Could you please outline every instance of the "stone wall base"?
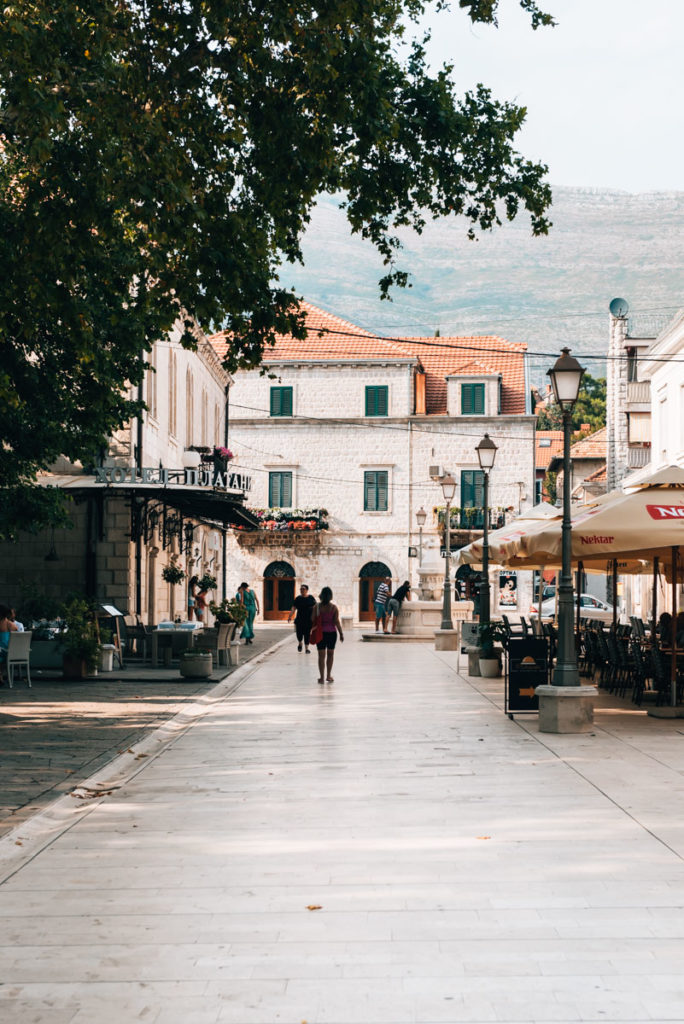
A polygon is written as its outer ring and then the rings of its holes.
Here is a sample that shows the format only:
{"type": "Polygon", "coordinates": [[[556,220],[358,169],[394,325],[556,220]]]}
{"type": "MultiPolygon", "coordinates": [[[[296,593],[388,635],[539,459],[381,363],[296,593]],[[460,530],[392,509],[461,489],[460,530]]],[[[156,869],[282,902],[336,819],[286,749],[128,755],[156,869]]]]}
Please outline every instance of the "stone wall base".
{"type": "Polygon", "coordinates": [[[435,643],[435,650],[444,650],[455,651],[459,649],[460,643],[460,629],[457,628],[452,630],[442,629],[437,629],[434,631],[435,643]]]}
{"type": "Polygon", "coordinates": [[[536,687],[536,693],[539,699],[539,731],[550,733],[580,733],[590,731],[593,727],[593,705],[598,693],[596,687],[590,686],[568,687],[549,685],[544,685],[536,687]]]}

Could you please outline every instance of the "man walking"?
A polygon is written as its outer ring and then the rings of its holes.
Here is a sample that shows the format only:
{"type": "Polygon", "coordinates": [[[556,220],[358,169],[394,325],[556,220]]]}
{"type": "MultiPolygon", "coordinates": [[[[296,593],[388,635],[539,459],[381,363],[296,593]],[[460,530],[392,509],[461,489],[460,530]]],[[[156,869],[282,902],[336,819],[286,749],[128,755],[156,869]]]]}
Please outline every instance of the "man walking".
{"type": "Polygon", "coordinates": [[[388,634],[386,606],[390,593],[390,585],[391,581],[390,577],[386,577],[379,584],[374,597],[375,623],[375,631],[378,632],[380,623],[382,621],[383,633],[388,634]]]}
{"type": "Polygon", "coordinates": [[[294,600],[293,605],[288,617],[289,623],[295,615],[295,628],[298,644],[298,651],[302,652],[302,643],[304,643],[306,653],[310,653],[309,646],[313,610],[316,604],[315,599],[309,594],[308,585],[300,585],[300,595],[294,600]]]}

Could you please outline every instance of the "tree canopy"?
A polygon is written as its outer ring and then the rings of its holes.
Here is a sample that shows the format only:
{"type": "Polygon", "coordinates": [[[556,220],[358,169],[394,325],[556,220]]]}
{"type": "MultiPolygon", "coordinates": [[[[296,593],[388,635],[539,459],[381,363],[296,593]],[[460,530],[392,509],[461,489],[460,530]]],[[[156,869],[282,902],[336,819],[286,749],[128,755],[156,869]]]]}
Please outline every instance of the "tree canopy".
{"type": "MultiPolygon", "coordinates": [[[[573,409],[572,418],[572,426],[575,431],[580,431],[584,425],[588,425],[591,433],[606,425],[606,378],[595,378],[585,371],[577,401],[573,409]]],[[[554,403],[542,409],[537,420],[537,430],[562,430],[562,416],[560,407],[554,403]]]]}
{"type": "MultiPolygon", "coordinates": [[[[496,100],[484,85],[459,97],[450,66],[429,72],[425,38],[410,30],[429,7],[442,8],[442,0],[140,0],[9,0],[0,20],[0,404],[4,443],[0,448],[0,488],[21,486],[60,456],[90,460],[111,432],[136,412],[135,387],[143,377],[145,352],[182,317],[185,343],[194,346],[193,326],[229,330],[228,368],[257,365],[276,330],[306,335],[295,296],[278,282],[281,263],[300,259],[300,241],[316,198],[322,192],[342,194],[350,226],[378,248],[387,266],[380,290],[407,283],[396,230],[407,225],[420,232],[428,217],[459,215],[472,235],[526,210],[534,234],[546,233],[551,195],[544,165],[526,160],[513,146],[526,109],[496,100]]],[[[499,0],[458,0],[468,19],[495,23],[499,0]]],[[[535,27],[553,22],[532,0],[519,0],[535,27]]]]}

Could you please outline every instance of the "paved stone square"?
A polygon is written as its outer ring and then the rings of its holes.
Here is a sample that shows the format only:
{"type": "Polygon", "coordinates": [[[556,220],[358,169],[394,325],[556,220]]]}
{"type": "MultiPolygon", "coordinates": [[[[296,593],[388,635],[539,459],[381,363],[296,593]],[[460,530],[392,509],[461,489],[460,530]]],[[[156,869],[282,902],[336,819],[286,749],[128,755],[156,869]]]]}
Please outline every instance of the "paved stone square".
{"type": "MultiPolygon", "coordinates": [[[[76,785],[210,690],[218,681],[232,675],[234,669],[216,666],[209,680],[193,680],[181,678],[177,663],[170,668],[155,668],[131,658],[121,669],[81,681],[65,681],[58,672],[34,672],[31,689],[19,680],[12,689],[5,684],[0,690],[0,835],[4,834],[76,785]]],[[[291,633],[291,628],[262,627],[257,632],[253,645],[240,647],[240,662],[248,662],[291,633]]]]}
{"type": "Polygon", "coordinates": [[[209,701],[191,724],[141,752],[135,769],[114,761],[88,781],[94,800],[59,801],[0,841],[0,1019],[19,1024],[104,1024],[140,1021],[162,1024],[418,1024],[579,1021],[684,1021],[684,827],[682,823],[684,751],[681,723],[650,718],[627,704],[598,707],[594,733],[578,736],[539,735],[534,717],[510,720],[502,713],[502,682],[459,677],[456,655],[424,645],[364,645],[352,631],[336,653],[335,684],[317,686],[315,665],[290,643],[241,672],[232,695],[209,701]]]}

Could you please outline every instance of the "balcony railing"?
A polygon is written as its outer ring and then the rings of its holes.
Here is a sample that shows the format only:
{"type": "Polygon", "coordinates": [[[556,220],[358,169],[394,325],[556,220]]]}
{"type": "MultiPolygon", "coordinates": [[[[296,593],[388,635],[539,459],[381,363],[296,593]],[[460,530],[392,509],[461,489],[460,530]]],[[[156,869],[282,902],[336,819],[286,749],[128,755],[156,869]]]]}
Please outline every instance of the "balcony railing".
{"type": "Polygon", "coordinates": [[[641,381],[639,382],[629,382],[627,385],[627,394],[626,399],[628,404],[641,404],[650,405],[650,381],[641,381]]]}
{"type": "Polygon", "coordinates": [[[651,460],[651,447],[641,447],[629,446],[627,450],[627,464],[630,469],[636,469],[648,465],[651,460]]]}
{"type": "MultiPolygon", "coordinates": [[[[470,507],[468,508],[454,508],[450,509],[451,530],[463,530],[482,531],[484,527],[484,507],[470,507]]],[[[494,530],[504,526],[507,520],[507,515],[505,510],[501,508],[489,508],[489,529],[494,530]]],[[[435,509],[440,530],[444,532],[445,518],[445,507],[435,509]]]]}

